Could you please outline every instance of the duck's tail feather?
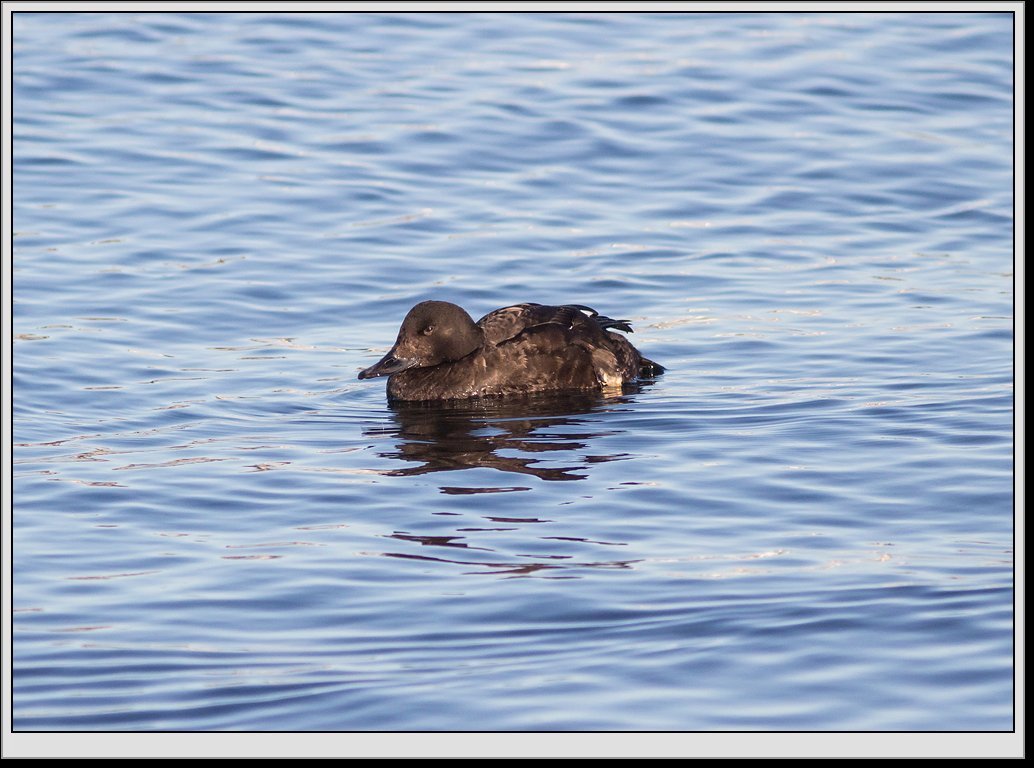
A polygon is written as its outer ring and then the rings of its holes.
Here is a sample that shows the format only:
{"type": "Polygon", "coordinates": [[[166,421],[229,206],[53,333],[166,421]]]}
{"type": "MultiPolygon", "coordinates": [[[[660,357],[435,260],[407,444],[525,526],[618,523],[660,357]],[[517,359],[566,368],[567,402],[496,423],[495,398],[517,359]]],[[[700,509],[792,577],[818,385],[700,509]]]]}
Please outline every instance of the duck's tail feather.
{"type": "Polygon", "coordinates": [[[657,376],[663,374],[666,370],[663,366],[644,357],[640,361],[640,374],[644,376],[657,376]]]}

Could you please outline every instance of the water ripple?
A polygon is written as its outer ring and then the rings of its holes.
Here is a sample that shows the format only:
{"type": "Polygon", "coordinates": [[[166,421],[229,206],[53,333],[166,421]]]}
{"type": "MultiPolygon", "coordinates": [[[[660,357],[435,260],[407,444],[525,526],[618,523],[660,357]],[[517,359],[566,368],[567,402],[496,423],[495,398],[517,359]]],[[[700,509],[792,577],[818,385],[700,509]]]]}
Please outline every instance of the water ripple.
{"type": "Polygon", "coordinates": [[[836,14],[166,13],[14,15],[13,709],[15,730],[1007,731],[1013,727],[1013,39],[1011,14],[836,14]],[[389,407],[382,384],[355,380],[392,342],[407,308],[428,297],[456,301],[477,316],[512,301],[580,302],[632,321],[635,344],[669,371],[616,397],[554,397],[436,407],[389,407]]]}

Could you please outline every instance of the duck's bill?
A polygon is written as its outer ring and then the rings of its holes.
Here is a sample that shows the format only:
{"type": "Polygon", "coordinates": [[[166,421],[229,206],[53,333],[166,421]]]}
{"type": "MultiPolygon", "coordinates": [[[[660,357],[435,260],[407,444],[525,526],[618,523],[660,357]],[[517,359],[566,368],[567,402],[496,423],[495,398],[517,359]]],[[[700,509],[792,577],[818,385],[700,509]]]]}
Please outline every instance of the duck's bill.
{"type": "Polygon", "coordinates": [[[394,353],[390,352],[375,364],[365,369],[358,374],[358,379],[365,379],[391,375],[408,369],[414,367],[419,363],[415,360],[394,357],[394,353]]]}

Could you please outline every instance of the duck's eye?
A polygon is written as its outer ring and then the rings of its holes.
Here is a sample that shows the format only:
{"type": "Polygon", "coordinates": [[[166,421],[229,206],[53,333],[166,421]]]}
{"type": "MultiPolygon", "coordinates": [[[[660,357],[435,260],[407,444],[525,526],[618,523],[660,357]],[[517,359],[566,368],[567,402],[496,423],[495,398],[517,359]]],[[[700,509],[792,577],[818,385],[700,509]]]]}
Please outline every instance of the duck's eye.
{"type": "Polygon", "coordinates": [[[435,325],[429,325],[422,329],[421,333],[424,335],[430,335],[435,329],[435,325]]]}

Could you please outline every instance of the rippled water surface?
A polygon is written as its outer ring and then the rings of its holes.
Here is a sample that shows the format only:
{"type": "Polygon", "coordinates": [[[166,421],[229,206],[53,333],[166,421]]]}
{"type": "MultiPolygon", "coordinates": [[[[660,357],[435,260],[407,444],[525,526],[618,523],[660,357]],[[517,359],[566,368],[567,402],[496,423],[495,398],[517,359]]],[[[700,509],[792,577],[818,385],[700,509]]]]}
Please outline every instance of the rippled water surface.
{"type": "Polygon", "coordinates": [[[15,730],[533,731],[928,730],[1005,731],[1013,729],[1013,17],[1008,14],[144,14],[16,13],[14,20],[14,325],[13,710],[15,730]],[[399,408],[387,405],[383,382],[355,379],[391,345],[405,310],[427,297],[459,302],[476,317],[511,302],[583,303],[633,323],[635,344],[669,372],[620,395],[399,408]]]}

